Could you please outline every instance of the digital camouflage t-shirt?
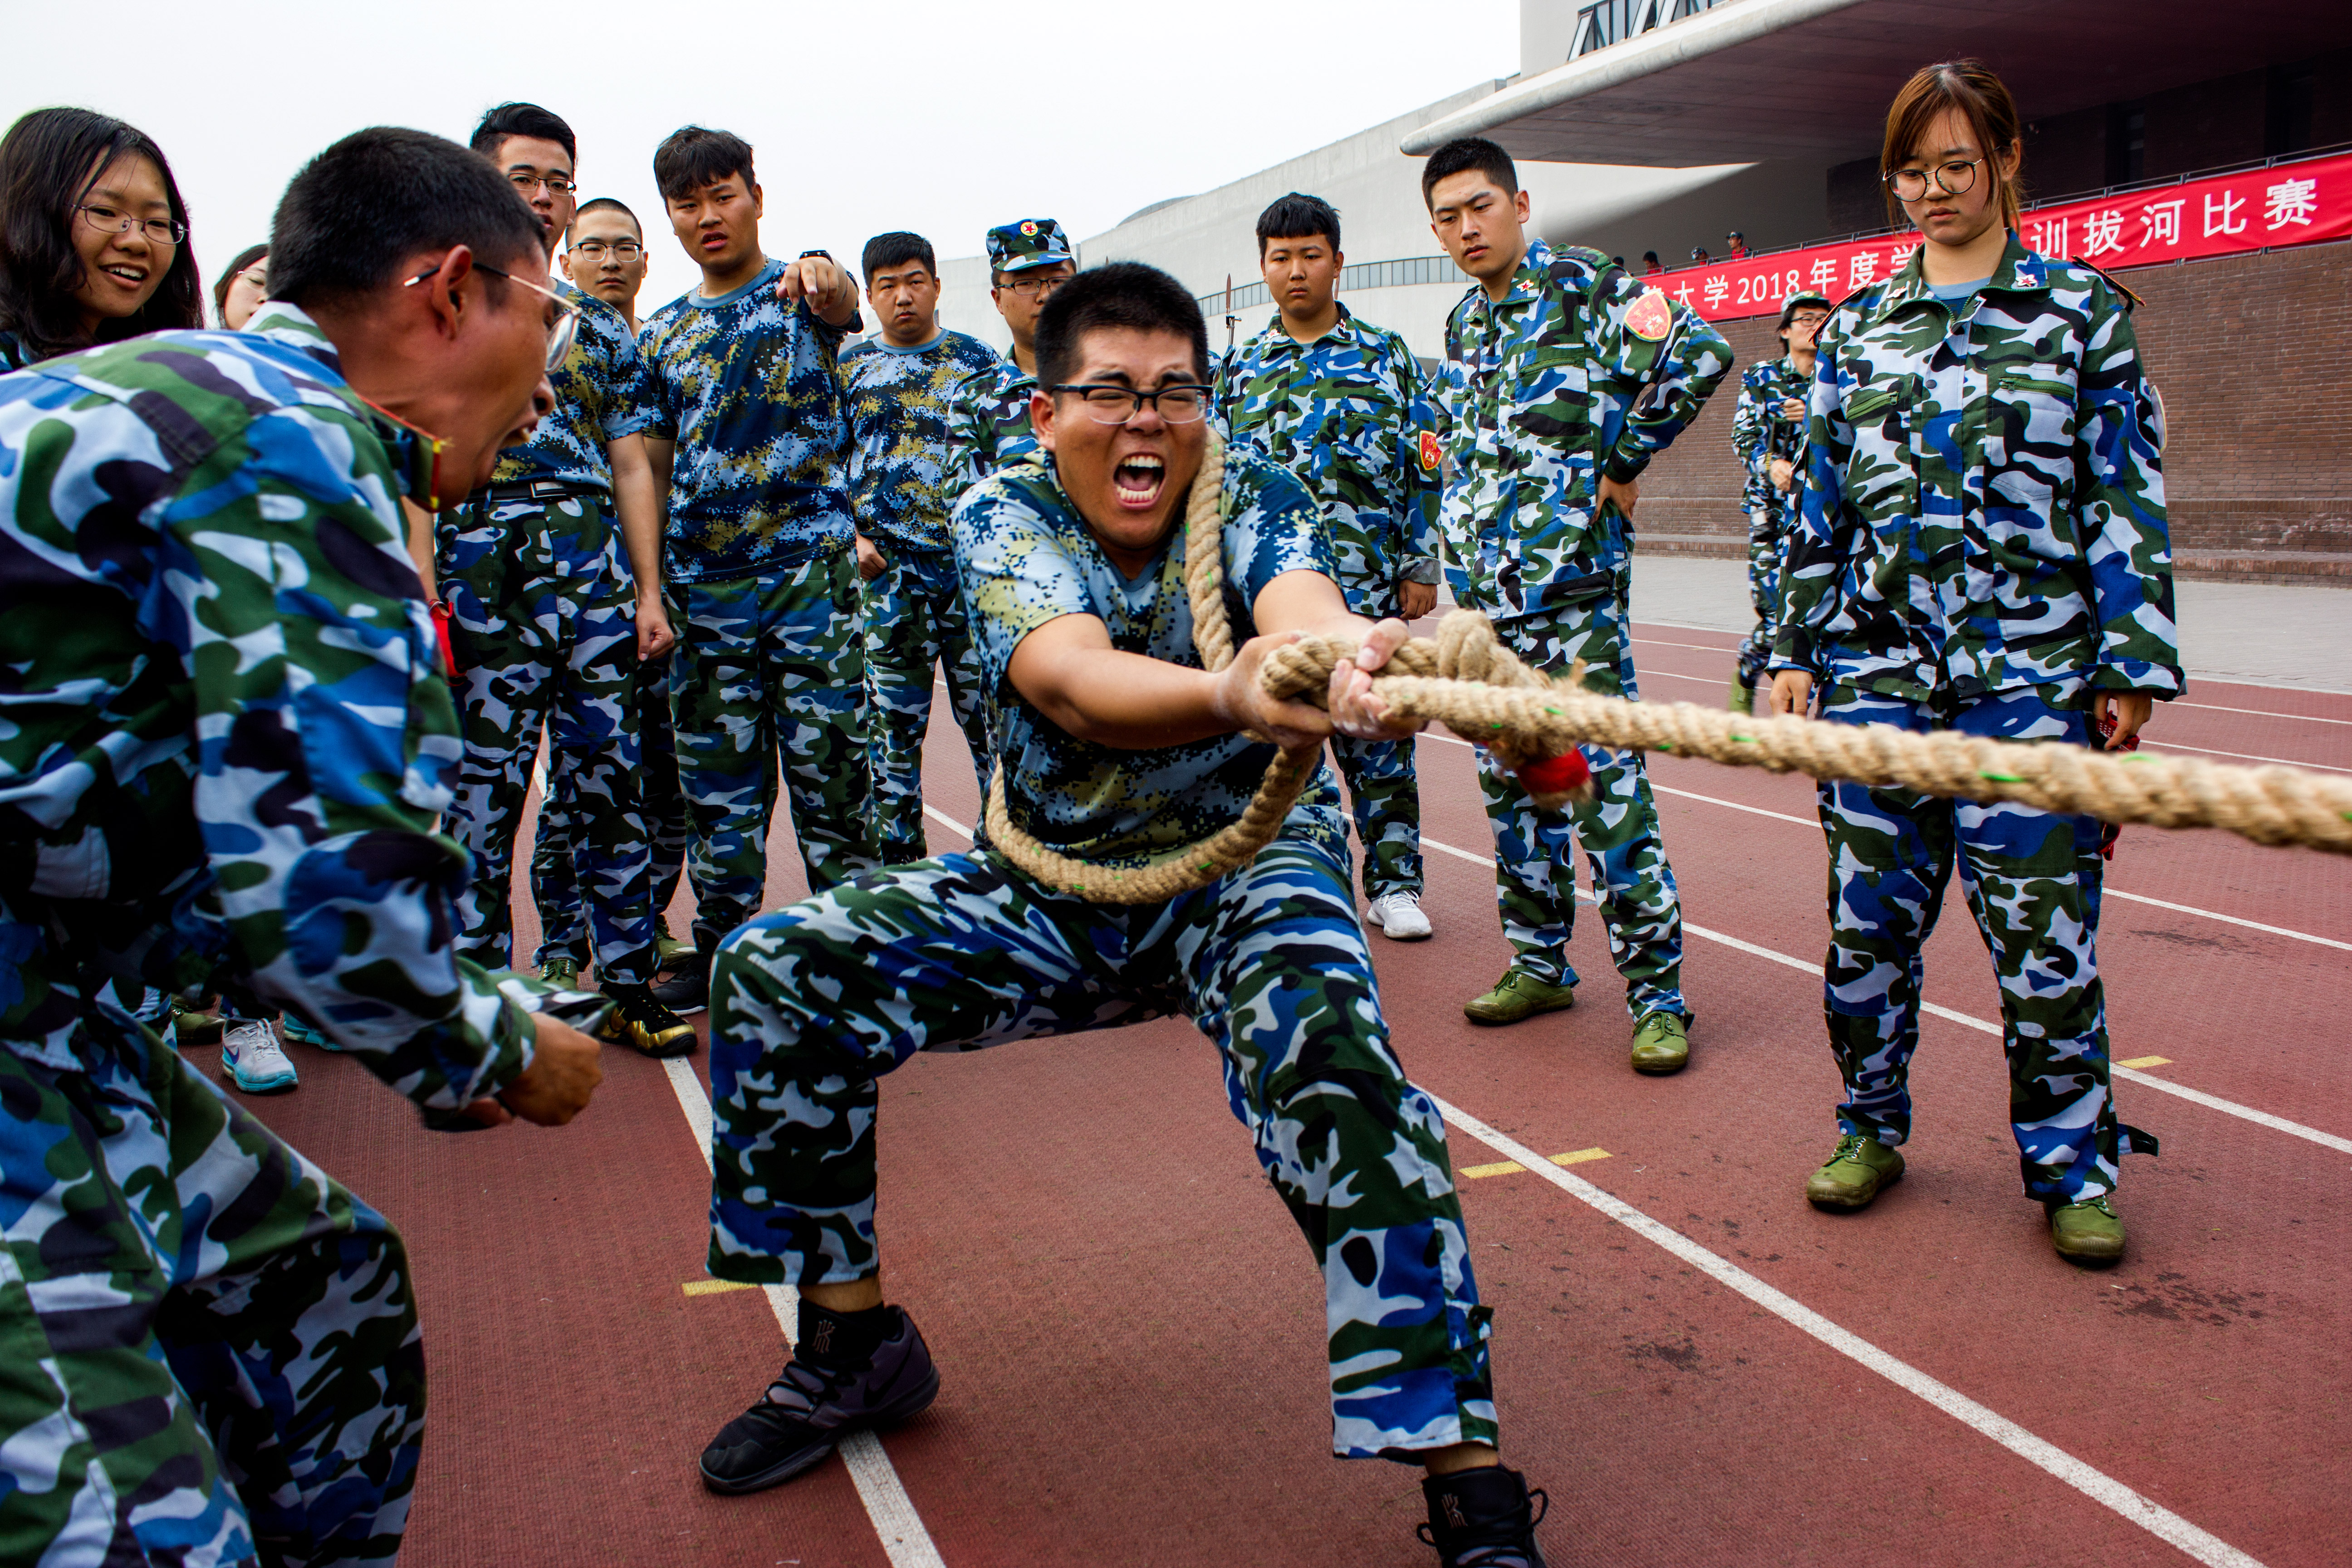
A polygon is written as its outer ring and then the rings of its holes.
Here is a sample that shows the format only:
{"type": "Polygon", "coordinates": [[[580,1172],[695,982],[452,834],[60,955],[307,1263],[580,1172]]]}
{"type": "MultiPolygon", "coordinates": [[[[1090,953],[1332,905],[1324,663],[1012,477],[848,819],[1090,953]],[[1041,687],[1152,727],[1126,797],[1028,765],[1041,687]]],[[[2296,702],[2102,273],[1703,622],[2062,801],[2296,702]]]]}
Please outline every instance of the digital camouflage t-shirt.
{"type": "Polygon", "coordinates": [[[994,350],[976,338],[950,330],[921,347],[899,348],[876,340],[856,344],[841,356],[843,376],[849,401],[852,437],[851,489],[861,531],[887,547],[944,553],[949,548],[948,518],[961,489],[961,466],[950,440],[948,399],[959,384],[999,363],[994,350]]]}
{"type": "Polygon", "coordinates": [[[607,443],[645,430],[655,417],[653,382],[625,319],[609,305],[559,280],[553,290],[580,310],[581,321],[564,363],[549,374],[556,405],[528,443],[501,453],[493,478],[496,483],[551,479],[611,490],[607,443]]]}

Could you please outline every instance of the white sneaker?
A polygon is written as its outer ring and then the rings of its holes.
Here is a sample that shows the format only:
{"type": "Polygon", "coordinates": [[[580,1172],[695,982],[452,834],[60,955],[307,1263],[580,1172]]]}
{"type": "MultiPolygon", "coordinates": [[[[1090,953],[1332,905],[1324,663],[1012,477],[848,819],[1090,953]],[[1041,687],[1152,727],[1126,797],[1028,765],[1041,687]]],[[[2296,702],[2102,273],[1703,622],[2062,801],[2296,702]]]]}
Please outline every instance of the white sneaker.
{"type": "Polygon", "coordinates": [[[230,1019],[226,1021],[222,1059],[238,1090],[251,1094],[272,1093],[294,1089],[298,1084],[298,1074],[265,1019],[230,1019]]]}
{"type": "Polygon", "coordinates": [[[1431,922],[1421,908],[1418,894],[1399,890],[1370,901],[1366,917],[1370,924],[1382,930],[1388,938],[1399,941],[1414,941],[1428,938],[1433,931],[1431,922]]]}

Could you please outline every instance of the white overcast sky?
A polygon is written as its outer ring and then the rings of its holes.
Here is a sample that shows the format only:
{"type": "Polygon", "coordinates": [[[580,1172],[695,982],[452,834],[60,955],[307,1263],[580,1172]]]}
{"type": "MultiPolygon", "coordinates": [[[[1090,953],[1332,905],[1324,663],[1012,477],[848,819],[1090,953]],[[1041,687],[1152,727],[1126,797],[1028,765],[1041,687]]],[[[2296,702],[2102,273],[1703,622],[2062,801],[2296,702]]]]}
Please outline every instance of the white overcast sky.
{"type": "Polygon", "coordinates": [[[101,8],[5,0],[0,16],[11,68],[0,74],[0,125],[46,104],[80,104],[131,121],[164,148],[190,206],[196,257],[208,280],[244,245],[264,241],[278,194],[302,161],[349,131],[381,122],[418,127],[463,140],[486,108],[507,98],[540,101],[567,119],[580,139],[583,196],[616,195],[648,222],[654,263],[641,313],[685,291],[697,274],[665,227],[649,166],[659,138],[688,121],[730,129],[753,143],[767,205],[761,237],[771,254],[823,247],[850,264],[870,235],[905,227],[930,237],[942,258],[978,253],[987,226],[1021,216],[1055,216],[1076,239],[1100,232],[1139,207],[1234,180],[1517,67],[1516,0],[1345,0],[1273,10],[1251,0],[1194,0],[1182,5],[1122,5],[1069,0],[902,0],[880,5],[583,1],[534,7],[323,0],[211,4],[132,0],[101,8]]]}

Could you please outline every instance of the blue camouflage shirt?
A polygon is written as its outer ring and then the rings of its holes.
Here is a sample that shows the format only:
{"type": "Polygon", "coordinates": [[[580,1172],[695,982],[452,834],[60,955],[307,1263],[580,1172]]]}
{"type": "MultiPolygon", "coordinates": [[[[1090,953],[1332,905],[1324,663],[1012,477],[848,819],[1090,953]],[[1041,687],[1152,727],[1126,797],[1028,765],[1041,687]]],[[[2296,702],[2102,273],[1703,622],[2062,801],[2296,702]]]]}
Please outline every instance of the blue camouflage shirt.
{"type": "Polygon", "coordinates": [[[1633,480],[1699,412],[1733,362],[1727,343],[1694,311],[1626,275],[1596,250],[1552,247],[1533,240],[1502,301],[1494,301],[1475,283],[1448,320],[1445,361],[1437,378],[1438,417],[1446,466],[1438,522],[1449,550],[1449,571],[1457,601],[1503,622],[1524,616],[1556,613],[1610,593],[1632,549],[1631,525],[1614,508],[1597,510],[1600,479],[1633,480]]]}
{"type": "Polygon", "coordinates": [[[996,351],[977,338],[944,330],[930,343],[907,350],[876,340],[856,344],[843,354],[841,362],[853,440],[849,479],[860,529],[868,538],[895,548],[944,553],[950,547],[947,521],[961,488],[962,463],[950,442],[949,399],[961,382],[998,363],[996,351]]]}
{"type": "Polygon", "coordinates": [[[565,363],[549,374],[556,405],[528,443],[501,453],[494,476],[494,483],[554,479],[611,491],[612,480],[606,444],[646,429],[655,420],[654,384],[624,317],[607,303],[558,280],[552,289],[580,310],[581,321],[565,363]]]}
{"type": "Polygon", "coordinates": [[[825,322],[803,301],[789,307],[773,295],[785,264],[772,258],[752,280],[722,298],[686,295],[656,311],[644,326],[639,343],[654,380],[656,413],[646,435],[676,443],[666,531],[667,575],[680,582],[737,578],[782,570],[824,552],[849,548],[855,532],[848,483],[849,433],[836,354],[845,337],[859,328],[856,317],[839,328],[825,322]]]}
{"type": "MultiPolygon", "coordinates": [[[[1050,847],[1094,860],[1140,860],[1189,844],[1234,821],[1254,795],[1276,748],[1233,734],[1154,750],[1126,750],[1075,739],[1021,698],[1007,678],[1013,655],[1029,632],[1066,615],[1101,618],[1118,649],[1201,668],[1185,588],[1181,515],[1160,557],[1132,580],[1112,564],[1047,463],[1024,462],[1002,469],[963,494],[953,517],[955,549],[976,647],[995,706],[995,751],[1004,769],[1007,808],[1014,823],[1050,847]]],[[[1225,482],[1230,510],[1223,531],[1228,614],[1236,645],[1256,634],[1251,606],[1268,584],[1286,572],[1334,570],[1310,500],[1289,474],[1256,454],[1233,452],[1226,458],[1225,482]]]]}
{"type": "Polygon", "coordinates": [[[430,1110],[452,1110],[509,1082],[530,1061],[531,1027],[520,1006],[448,946],[469,858],[435,827],[463,748],[429,614],[407,549],[402,497],[432,505],[435,459],[427,447],[349,390],[331,344],[299,310],[272,301],[240,332],[165,331],[46,362],[0,382],[0,1048],[58,1068],[82,1068],[136,1043],[131,1022],[97,994],[108,980],[174,991],[206,983],[222,965],[265,998],[299,1006],[386,1082],[430,1110]]]}
{"type": "Polygon", "coordinates": [[[1782,611],[1773,664],[1914,702],[1941,691],[1962,700],[2032,686],[2056,706],[2082,705],[2097,689],[2177,695],[2184,687],[2177,645],[2158,407],[2143,371],[2126,298],[2094,268],[2044,259],[2012,237],[1986,283],[1955,309],[1930,293],[1917,252],[1895,277],[1860,290],[1838,306],[1820,334],[1800,510],[1783,561],[1782,611]]]}
{"type": "Polygon", "coordinates": [[[954,487],[958,493],[1002,468],[1040,453],[1031,417],[1032,395],[1037,387],[1034,378],[1009,357],[966,377],[950,394],[947,414],[949,442],[959,468],[954,487]]]}
{"type": "Polygon", "coordinates": [[[1278,313],[1219,370],[1216,405],[1234,444],[1271,458],[1299,479],[1318,505],[1330,537],[1339,583],[1351,610],[1376,617],[1396,613],[1399,579],[1436,582],[1437,558],[1434,526],[1440,449],[1420,367],[1401,336],[1355,317],[1342,302],[1338,325],[1312,344],[1300,344],[1285,331],[1278,313]]]}

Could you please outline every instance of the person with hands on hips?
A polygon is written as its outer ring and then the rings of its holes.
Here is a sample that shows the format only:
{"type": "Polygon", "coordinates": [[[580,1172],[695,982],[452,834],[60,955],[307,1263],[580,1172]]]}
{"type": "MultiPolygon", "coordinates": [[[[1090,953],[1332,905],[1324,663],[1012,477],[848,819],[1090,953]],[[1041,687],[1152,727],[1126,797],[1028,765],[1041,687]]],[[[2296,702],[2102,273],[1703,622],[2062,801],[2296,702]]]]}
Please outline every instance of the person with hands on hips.
{"type": "MultiPolygon", "coordinates": [[[[1922,68],[1890,107],[1881,163],[1891,205],[1922,240],[1902,270],[1840,303],[1820,332],[1799,519],[1785,560],[1771,708],[1839,722],[2121,747],[2147,723],[2154,700],[2181,694],[2157,398],[2137,354],[2129,294],[2090,266],[2042,258],[2018,239],[2019,121],[2008,90],[1979,62],[1961,60],[1922,68]]],[[[2121,1257],[2126,1234],[2112,1200],[2122,1154],[2157,1152],[2154,1139],[2118,1121],[2111,1098],[2107,1025],[2095,952],[2101,890],[2100,826],[2094,819],[1837,783],[1818,792],[1832,874],[1824,1011],[1845,1088],[1837,1146],[1806,1187],[1816,1206],[1858,1210],[1901,1176],[1912,1118],[1906,1070],[1917,1041],[1922,953],[1955,864],[1994,961],[2011,1078],[2011,1119],[2026,1194],[2043,1204],[2057,1252],[2092,1262],[2121,1257]]]]}

